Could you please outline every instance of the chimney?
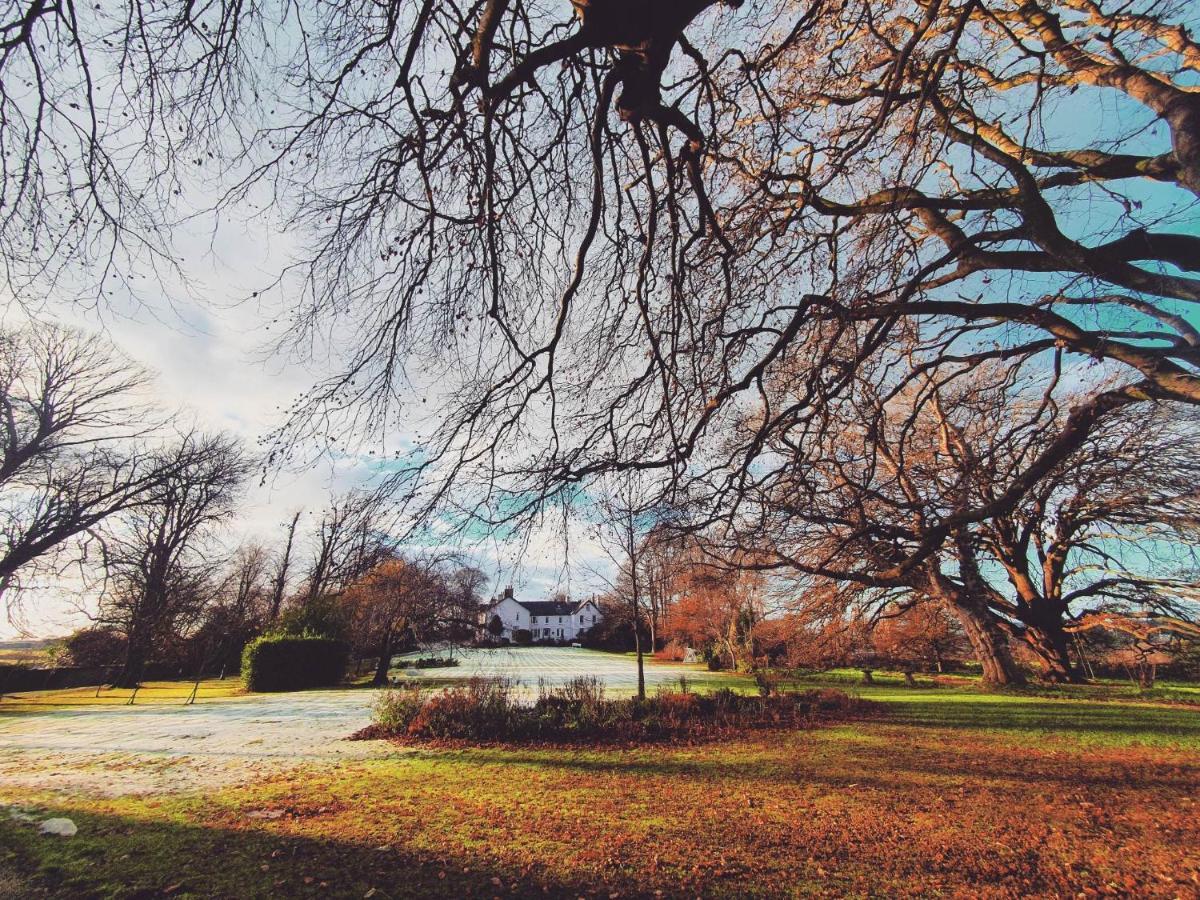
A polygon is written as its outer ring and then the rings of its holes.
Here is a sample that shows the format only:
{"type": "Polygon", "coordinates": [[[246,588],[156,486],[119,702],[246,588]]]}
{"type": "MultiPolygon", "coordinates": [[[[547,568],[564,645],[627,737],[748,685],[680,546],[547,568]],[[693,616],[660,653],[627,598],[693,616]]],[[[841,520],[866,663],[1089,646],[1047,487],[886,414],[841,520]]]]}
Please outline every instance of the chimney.
{"type": "Polygon", "coordinates": [[[511,585],[505,588],[503,596],[506,599],[512,599],[514,595],[513,589],[511,585]]]}

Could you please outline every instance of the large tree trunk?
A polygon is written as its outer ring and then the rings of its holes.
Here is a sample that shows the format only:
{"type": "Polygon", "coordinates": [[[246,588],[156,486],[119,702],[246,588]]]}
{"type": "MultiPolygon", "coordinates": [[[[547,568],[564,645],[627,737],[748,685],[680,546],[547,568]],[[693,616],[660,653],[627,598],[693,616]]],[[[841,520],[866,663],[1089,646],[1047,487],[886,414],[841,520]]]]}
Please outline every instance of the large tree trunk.
{"type": "Polygon", "coordinates": [[[127,644],[126,657],[121,670],[113,681],[113,687],[130,689],[136,688],[142,679],[149,654],[149,641],[143,632],[136,630],[130,633],[127,644]]]}
{"type": "Polygon", "coordinates": [[[1084,683],[1086,679],[1079,667],[1071,657],[1069,650],[1068,636],[1059,621],[1037,623],[1033,625],[1027,624],[1022,637],[1024,642],[1036,656],[1048,680],[1061,683],[1084,683]]]}
{"type": "MultiPolygon", "coordinates": [[[[984,685],[997,687],[1025,683],[1025,676],[1012,658],[1006,633],[985,599],[988,587],[979,570],[970,534],[965,528],[954,534],[954,541],[958,552],[961,587],[950,585],[947,591],[950,601],[950,608],[962,625],[982,667],[984,685]]],[[[945,590],[947,583],[940,572],[936,574],[940,586],[945,590]]]]}
{"type": "Polygon", "coordinates": [[[976,658],[982,668],[984,685],[991,687],[1025,684],[1024,675],[1011,656],[1007,636],[986,603],[979,595],[957,585],[938,572],[934,572],[929,579],[927,590],[962,626],[976,658]]]}
{"type": "Polygon", "coordinates": [[[962,625],[975,656],[982,668],[984,685],[994,687],[1024,684],[1026,679],[1012,658],[1007,638],[984,603],[961,596],[947,603],[947,608],[962,625]]]}

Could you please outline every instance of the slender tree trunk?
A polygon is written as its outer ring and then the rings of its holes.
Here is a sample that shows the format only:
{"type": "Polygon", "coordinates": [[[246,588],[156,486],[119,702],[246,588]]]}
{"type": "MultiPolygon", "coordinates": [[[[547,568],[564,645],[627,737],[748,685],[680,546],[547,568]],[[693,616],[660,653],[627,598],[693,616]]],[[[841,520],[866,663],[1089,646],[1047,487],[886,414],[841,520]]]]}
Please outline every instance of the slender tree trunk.
{"type": "Polygon", "coordinates": [[[295,533],[298,521],[301,515],[301,511],[296,511],[287,528],[287,538],[284,550],[273,583],[267,622],[274,623],[280,614],[287,582],[295,533]]]}
{"type": "Polygon", "coordinates": [[[392,634],[390,629],[385,632],[380,647],[379,656],[374,677],[372,682],[374,686],[382,686],[387,684],[390,665],[392,642],[392,634]]]}
{"type": "Polygon", "coordinates": [[[645,686],[644,663],[644,659],[640,633],[639,623],[635,615],[633,627],[634,627],[635,647],[637,658],[638,690],[637,696],[639,700],[645,700],[646,696],[645,686]]]}

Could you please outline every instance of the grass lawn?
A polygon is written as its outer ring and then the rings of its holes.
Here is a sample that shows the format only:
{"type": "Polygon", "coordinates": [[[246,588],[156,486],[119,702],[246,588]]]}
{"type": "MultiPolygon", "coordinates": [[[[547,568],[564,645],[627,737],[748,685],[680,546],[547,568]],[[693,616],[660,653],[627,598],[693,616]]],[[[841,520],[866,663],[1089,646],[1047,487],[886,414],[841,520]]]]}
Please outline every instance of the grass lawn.
{"type": "MultiPolygon", "coordinates": [[[[0,696],[0,715],[44,711],[68,707],[116,706],[129,704],[132,699],[134,705],[183,704],[192,694],[195,683],[179,681],[150,681],[142,684],[135,693],[132,689],[90,686],[57,690],[22,692],[0,696]]],[[[196,702],[230,697],[243,693],[243,685],[239,677],[229,677],[225,679],[207,679],[201,681],[196,692],[196,702]]]]}
{"type": "Polygon", "coordinates": [[[1173,704],[1080,698],[1068,692],[980,693],[969,684],[912,688],[887,680],[861,692],[884,702],[888,713],[876,719],[788,733],[764,733],[720,744],[623,750],[479,749],[401,749],[324,768],[301,768],[207,794],[105,799],[0,790],[0,799],[46,815],[69,815],[80,827],[74,839],[48,838],[0,813],[0,893],[6,868],[25,896],[98,897],[203,896],[242,897],[574,896],[1063,896],[1116,894],[1173,897],[1200,895],[1200,709],[1173,704]]]}

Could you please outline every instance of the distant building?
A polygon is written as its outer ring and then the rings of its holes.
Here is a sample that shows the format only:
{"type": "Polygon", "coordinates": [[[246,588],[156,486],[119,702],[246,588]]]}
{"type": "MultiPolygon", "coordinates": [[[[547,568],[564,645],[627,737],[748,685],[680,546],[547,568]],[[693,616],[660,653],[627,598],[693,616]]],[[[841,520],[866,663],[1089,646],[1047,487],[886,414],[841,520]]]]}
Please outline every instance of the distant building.
{"type": "Polygon", "coordinates": [[[583,633],[601,621],[603,615],[596,603],[590,599],[579,602],[558,600],[538,601],[522,601],[515,599],[512,587],[507,587],[502,596],[485,609],[483,616],[483,628],[493,636],[513,641],[518,630],[527,630],[534,642],[574,641],[583,633]]]}

